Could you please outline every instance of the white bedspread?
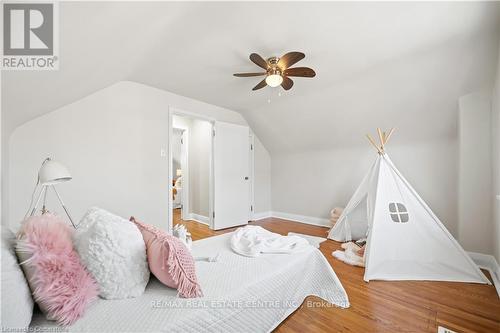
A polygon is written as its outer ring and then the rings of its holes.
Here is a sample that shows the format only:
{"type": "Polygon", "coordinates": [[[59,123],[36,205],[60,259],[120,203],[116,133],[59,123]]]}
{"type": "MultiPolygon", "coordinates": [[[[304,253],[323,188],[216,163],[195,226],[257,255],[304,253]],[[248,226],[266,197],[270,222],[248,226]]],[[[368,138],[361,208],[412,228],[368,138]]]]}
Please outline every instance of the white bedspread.
{"type": "MultiPolygon", "coordinates": [[[[120,300],[100,300],[90,307],[85,315],[67,330],[75,332],[151,332],[250,332],[254,333],[271,331],[290,314],[297,309],[308,295],[315,295],[331,303],[344,308],[349,306],[348,298],[340,282],[328,262],[319,250],[309,246],[309,250],[291,255],[271,254],[254,258],[237,255],[230,248],[231,233],[193,242],[193,256],[214,256],[219,252],[219,258],[217,262],[196,261],[197,274],[205,297],[194,299],[184,299],[176,297],[176,291],[164,286],[152,277],[142,297],[120,300]]],[[[57,326],[39,314],[34,317],[31,327],[57,326]]]]}
{"type": "Polygon", "coordinates": [[[271,232],[259,226],[247,225],[247,226],[239,228],[233,232],[231,239],[231,248],[237,253],[245,256],[256,257],[262,254],[280,254],[290,254],[309,250],[311,246],[306,239],[298,236],[283,236],[279,234],[271,232]]]}

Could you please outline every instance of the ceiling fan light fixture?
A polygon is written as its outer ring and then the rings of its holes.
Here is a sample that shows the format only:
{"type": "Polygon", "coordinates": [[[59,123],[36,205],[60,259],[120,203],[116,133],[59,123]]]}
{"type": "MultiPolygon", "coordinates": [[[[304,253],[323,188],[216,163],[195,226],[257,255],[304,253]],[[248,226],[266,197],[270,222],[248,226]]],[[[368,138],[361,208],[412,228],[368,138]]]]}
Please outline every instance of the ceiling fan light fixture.
{"type": "Polygon", "coordinates": [[[268,86],[269,85],[271,87],[276,87],[280,86],[283,81],[283,77],[281,75],[277,74],[271,74],[267,76],[265,80],[268,86]]]}
{"type": "Polygon", "coordinates": [[[255,91],[263,88],[267,86],[274,88],[280,86],[286,91],[290,90],[293,87],[294,83],[290,77],[304,77],[311,78],[316,75],[313,69],[306,67],[291,67],[299,61],[305,58],[305,54],[301,52],[289,52],[281,57],[271,57],[266,60],[256,53],[252,53],[249,58],[256,65],[265,70],[265,72],[253,73],[237,73],[232,75],[239,77],[245,77],[264,76],[266,77],[251,89],[255,91]]]}

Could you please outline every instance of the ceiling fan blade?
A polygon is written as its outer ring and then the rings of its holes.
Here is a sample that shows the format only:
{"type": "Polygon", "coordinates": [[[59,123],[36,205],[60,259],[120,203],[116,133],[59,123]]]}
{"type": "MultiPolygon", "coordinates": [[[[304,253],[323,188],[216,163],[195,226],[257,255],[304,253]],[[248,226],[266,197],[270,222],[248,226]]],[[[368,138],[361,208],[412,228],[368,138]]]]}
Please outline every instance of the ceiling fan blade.
{"type": "Polygon", "coordinates": [[[277,66],[283,70],[284,70],[290,67],[305,57],[305,54],[300,52],[289,52],[282,56],[278,62],[277,66]]]}
{"type": "Polygon", "coordinates": [[[288,76],[305,77],[314,77],[316,74],[314,70],[310,68],[306,67],[297,67],[295,68],[289,68],[284,71],[284,75],[288,76]]]}
{"type": "Polygon", "coordinates": [[[249,58],[250,58],[251,61],[260,67],[267,70],[268,69],[268,65],[266,61],[259,55],[255,53],[252,53],[249,58]]]}
{"type": "Polygon", "coordinates": [[[293,82],[291,79],[285,76],[283,77],[283,81],[281,85],[285,90],[287,90],[291,89],[294,83],[293,82]]]}
{"type": "Polygon", "coordinates": [[[239,73],[233,74],[234,76],[239,77],[252,77],[257,76],[266,75],[266,72],[261,72],[263,73],[239,73]]]}
{"type": "Polygon", "coordinates": [[[266,80],[265,79],[263,80],[256,85],[252,90],[254,90],[254,91],[262,88],[266,86],[267,86],[266,80]]]}

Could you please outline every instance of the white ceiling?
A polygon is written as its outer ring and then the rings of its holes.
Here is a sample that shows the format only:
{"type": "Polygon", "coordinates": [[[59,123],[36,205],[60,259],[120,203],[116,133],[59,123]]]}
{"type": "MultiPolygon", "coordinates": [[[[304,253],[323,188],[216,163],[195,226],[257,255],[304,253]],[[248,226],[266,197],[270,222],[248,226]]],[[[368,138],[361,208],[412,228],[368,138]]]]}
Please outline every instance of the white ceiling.
{"type": "Polygon", "coordinates": [[[396,126],[401,129],[400,140],[414,140],[456,137],[457,97],[492,84],[498,54],[500,4],[492,2],[353,3],[244,2],[202,3],[159,2],[137,3],[127,2],[91,3],[66,2],[60,4],[60,71],[2,72],[3,130],[9,130],[35,117],[72,102],[120,80],[132,80],[241,112],[271,153],[327,148],[338,145],[364,143],[363,133],[377,126],[396,126]],[[234,78],[231,73],[258,70],[247,58],[252,51],[266,57],[283,54],[288,51],[303,51],[307,57],[296,65],[313,67],[318,74],[315,79],[296,78],[294,88],[278,97],[276,89],[266,88],[256,92],[250,91],[260,78],[234,78]]]}

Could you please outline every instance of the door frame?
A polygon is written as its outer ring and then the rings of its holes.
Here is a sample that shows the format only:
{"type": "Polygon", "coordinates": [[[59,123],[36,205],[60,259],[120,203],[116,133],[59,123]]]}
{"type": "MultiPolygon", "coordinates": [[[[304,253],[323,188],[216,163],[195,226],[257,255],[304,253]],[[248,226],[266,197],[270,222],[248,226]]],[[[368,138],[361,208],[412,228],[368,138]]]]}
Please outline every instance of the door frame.
{"type": "Polygon", "coordinates": [[[248,221],[253,221],[255,214],[255,136],[252,130],[250,128],[249,131],[249,187],[249,214],[248,221]]]}
{"type": "MultiPolygon", "coordinates": [[[[189,210],[190,206],[189,193],[189,158],[188,160],[189,152],[189,128],[173,127],[172,125],[172,130],[177,130],[181,131],[181,141],[182,139],[181,148],[180,165],[183,173],[182,176],[182,180],[183,186],[182,186],[181,209],[181,219],[185,220],[189,219],[189,210]]],[[[174,176],[173,173],[177,171],[172,168],[172,185],[174,176]]]]}
{"type": "MultiPolygon", "coordinates": [[[[169,106],[168,113],[168,175],[168,212],[168,229],[171,233],[173,229],[173,201],[172,197],[173,181],[172,159],[173,159],[172,149],[173,127],[173,116],[188,117],[206,121],[211,124],[212,133],[210,143],[211,147],[209,157],[209,217],[208,215],[210,229],[213,229],[214,225],[213,221],[214,203],[214,161],[213,157],[214,149],[214,137],[213,135],[215,122],[214,118],[183,110],[175,107],[169,106]]],[[[189,189],[183,189],[183,196],[185,194],[189,195],[189,189]]],[[[187,186],[189,186],[189,179],[187,183],[183,183],[187,186]]],[[[186,146],[187,153],[189,152],[189,148],[186,146]]],[[[188,203],[188,208],[190,207],[190,203],[188,203]]]]}

